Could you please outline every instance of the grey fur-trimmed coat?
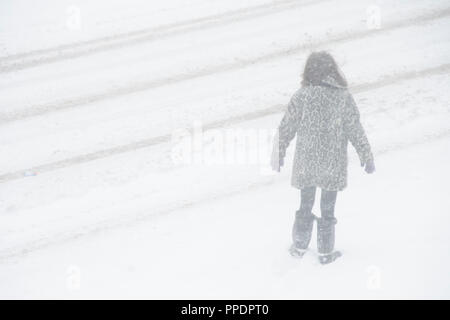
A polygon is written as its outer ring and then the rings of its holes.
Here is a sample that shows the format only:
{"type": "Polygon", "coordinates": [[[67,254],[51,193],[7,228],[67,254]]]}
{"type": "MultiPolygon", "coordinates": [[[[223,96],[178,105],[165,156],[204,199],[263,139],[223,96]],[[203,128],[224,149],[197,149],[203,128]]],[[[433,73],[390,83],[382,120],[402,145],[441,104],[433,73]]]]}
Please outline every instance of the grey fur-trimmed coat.
{"type": "Polygon", "coordinates": [[[334,79],[329,78],[319,86],[306,86],[299,89],[292,97],[285,114],[279,126],[275,146],[278,141],[278,154],[280,166],[282,165],[289,142],[297,135],[291,185],[300,189],[311,186],[315,186],[327,190],[343,190],[347,185],[347,147],[349,139],[357,152],[362,165],[373,159],[371,149],[364,130],[360,122],[360,114],[352,96],[347,89],[338,85],[334,79]]]}

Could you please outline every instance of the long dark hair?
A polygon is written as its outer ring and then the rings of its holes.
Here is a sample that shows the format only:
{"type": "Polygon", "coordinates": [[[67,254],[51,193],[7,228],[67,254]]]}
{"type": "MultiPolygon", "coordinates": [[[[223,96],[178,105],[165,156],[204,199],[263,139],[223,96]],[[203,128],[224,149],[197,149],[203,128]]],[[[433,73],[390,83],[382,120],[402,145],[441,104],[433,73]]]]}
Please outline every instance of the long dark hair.
{"type": "Polygon", "coordinates": [[[326,80],[329,76],[336,81],[338,85],[343,87],[347,87],[347,82],[345,78],[340,71],[338,66],[333,57],[329,53],[324,51],[314,52],[310,54],[306,62],[304,71],[303,75],[302,86],[310,86],[327,85],[326,80]]]}

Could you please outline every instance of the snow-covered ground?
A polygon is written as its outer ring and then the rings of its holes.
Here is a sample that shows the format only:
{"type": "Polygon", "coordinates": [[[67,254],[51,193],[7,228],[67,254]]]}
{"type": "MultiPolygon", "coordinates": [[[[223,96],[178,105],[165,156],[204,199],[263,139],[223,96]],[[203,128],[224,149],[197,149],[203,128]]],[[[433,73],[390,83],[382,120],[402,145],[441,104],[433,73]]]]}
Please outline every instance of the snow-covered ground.
{"type": "Polygon", "coordinates": [[[337,230],[337,246],[343,250],[344,256],[333,265],[320,266],[311,251],[303,260],[292,259],[287,252],[293,215],[299,198],[297,191],[288,188],[286,179],[277,180],[240,192],[155,216],[144,221],[112,230],[79,238],[3,262],[0,269],[1,297],[59,298],[255,298],[448,298],[450,263],[448,257],[450,238],[448,231],[450,201],[443,177],[449,177],[450,169],[444,164],[450,160],[450,138],[448,137],[391,151],[377,157],[378,171],[376,176],[367,177],[355,165],[351,171],[352,187],[341,194],[337,204],[338,225],[337,230]]]}
{"type": "Polygon", "coordinates": [[[0,241],[0,298],[450,298],[450,202],[448,191],[450,150],[450,6],[447,1],[425,0],[333,1],[329,0],[167,1],[43,1],[38,15],[31,1],[3,1],[0,5],[0,241]],[[268,174],[264,161],[268,159],[271,133],[278,124],[287,101],[298,86],[306,56],[314,49],[328,49],[336,58],[350,82],[375,154],[377,172],[371,176],[365,175],[350,147],[349,188],[337,196],[337,244],[345,256],[330,266],[319,266],[312,251],[301,261],[288,256],[291,225],[299,200],[299,191],[289,187],[291,148],[288,153],[288,164],[279,175],[268,174]],[[248,152],[259,152],[256,163],[209,164],[203,161],[193,164],[179,163],[171,157],[177,145],[172,134],[201,125],[205,136],[223,137],[230,132],[258,133],[263,138],[261,143],[244,145],[248,152]],[[373,29],[366,21],[376,17],[379,8],[380,28],[373,29]]]}

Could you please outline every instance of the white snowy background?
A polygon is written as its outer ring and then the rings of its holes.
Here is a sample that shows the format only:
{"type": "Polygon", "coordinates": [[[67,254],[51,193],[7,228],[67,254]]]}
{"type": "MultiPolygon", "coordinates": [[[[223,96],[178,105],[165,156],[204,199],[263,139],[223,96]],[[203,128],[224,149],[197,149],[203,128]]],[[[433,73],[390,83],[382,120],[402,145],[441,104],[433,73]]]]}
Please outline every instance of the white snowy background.
{"type": "Polygon", "coordinates": [[[445,0],[151,0],[39,0],[1,0],[0,13],[0,298],[227,298],[231,299],[374,298],[450,298],[450,2],[445,0]],[[349,187],[337,197],[336,215],[338,219],[336,245],[345,255],[331,265],[320,266],[314,254],[315,243],[302,261],[288,255],[291,227],[299,202],[299,191],[289,186],[293,145],[289,148],[287,164],[279,175],[268,175],[263,164],[266,143],[245,145],[259,153],[258,163],[179,163],[172,158],[176,133],[200,124],[218,137],[230,131],[269,133],[277,126],[290,96],[299,87],[305,59],[312,50],[330,50],[347,76],[375,155],[377,172],[369,177],[360,167],[354,151],[350,146],[349,187]]]}

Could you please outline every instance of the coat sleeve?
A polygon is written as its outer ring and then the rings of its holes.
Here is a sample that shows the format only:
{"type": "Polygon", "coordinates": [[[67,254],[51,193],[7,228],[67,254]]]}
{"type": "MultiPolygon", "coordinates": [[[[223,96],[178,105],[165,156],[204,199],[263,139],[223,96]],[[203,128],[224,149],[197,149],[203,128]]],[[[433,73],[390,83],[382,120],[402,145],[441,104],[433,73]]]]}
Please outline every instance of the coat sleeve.
{"type": "Polygon", "coordinates": [[[291,99],[289,103],[286,111],[283,117],[279,126],[275,137],[274,146],[274,150],[278,150],[277,154],[278,154],[280,166],[284,163],[284,158],[288,147],[290,143],[295,136],[302,111],[302,107],[300,99],[297,92],[291,99]]]}
{"type": "Polygon", "coordinates": [[[347,137],[357,152],[360,159],[362,165],[366,164],[369,160],[373,160],[373,156],[371,150],[371,148],[363,127],[360,121],[360,113],[352,96],[348,91],[346,98],[345,104],[344,119],[344,129],[347,137]]]}

